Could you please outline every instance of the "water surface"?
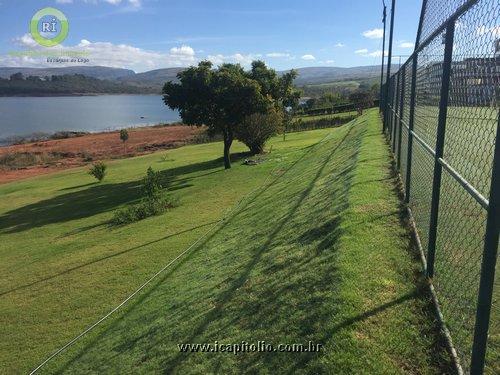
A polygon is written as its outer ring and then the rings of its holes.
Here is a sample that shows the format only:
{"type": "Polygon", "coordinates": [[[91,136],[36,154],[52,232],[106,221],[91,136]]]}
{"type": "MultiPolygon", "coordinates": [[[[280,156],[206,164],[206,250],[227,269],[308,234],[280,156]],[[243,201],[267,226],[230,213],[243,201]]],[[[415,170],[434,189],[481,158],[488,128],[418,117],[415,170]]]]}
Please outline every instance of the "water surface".
{"type": "Polygon", "coordinates": [[[0,97],[0,140],[8,137],[29,135],[35,133],[53,133],[60,130],[96,132],[113,130],[117,128],[173,122],[179,120],[178,112],[170,110],[163,102],[161,96],[155,95],[102,95],[98,96],[43,97],[0,97]]]}

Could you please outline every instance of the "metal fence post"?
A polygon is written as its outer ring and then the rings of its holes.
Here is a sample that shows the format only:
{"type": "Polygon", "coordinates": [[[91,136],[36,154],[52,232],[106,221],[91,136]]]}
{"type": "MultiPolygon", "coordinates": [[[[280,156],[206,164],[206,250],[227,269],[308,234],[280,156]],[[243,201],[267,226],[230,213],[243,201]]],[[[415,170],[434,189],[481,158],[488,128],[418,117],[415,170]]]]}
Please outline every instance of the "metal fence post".
{"type": "Polygon", "coordinates": [[[408,204],[410,200],[411,172],[412,165],[413,139],[413,135],[415,111],[416,95],[417,64],[418,64],[417,57],[418,59],[418,54],[415,54],[413,59],[412,66],[411,90],[410,95],[409,118],[408,143],[406,171],[405,194],[405,203],[408,204]]]}
{"type": "Polygon", "coordinates": [[[395,152],[396,136],[397,128],[396,123],[397,125],[397,118],[399,114],[399,101],[398,101],[400,85],[400,72],[398,72],[395,77],[396,81],[396,86],[394,94],[394,100],[395,104],[393,120],[393,125],[391,130],[392,132],[392,149],[393,153],[395,152]]]}
{"type": "Polygon", "coordinates": [[[402,71],[401,83],[401,90],[399,102],[399,123],[398,127],[399,129],[398,137],[397,158],[397,169],[399,170],[400,169],[401,161],[401,152],[402,130],[403,126],[404,104],[405,83],[406,69],[406,65],[404,65],[402,70],[401,69],[399,70],[402,71]]]}
{"type": "MultiPolygon", "coordinates": [[[[387,88],[386,86],[385,106],[386,120],[388,120],[388,109],[389,89],[390,73],[392,61],[392,50],[393,40],[394,24],[395,4],[395,0],[392,0],[391,9],[391,20],[389,36],[389,49],[388,54],[387,71],[386,82],[387,88]]],[[[384,132],[388,124],[384,121],[384,132]]],[[[384,53],[384,51],[381,52],[384,53]]]]}
{"type": "Polygon", "coordinates": [[[484,369],[489,325],[495,274],[495,268],[497,260],[500,224],[500,116],[498,118],[495,148],[492,171],[492,175],[486,229],[484,248],[481,269],[479,291],[476,314],[475,326],[471,362],[471,374],[482,374],[484,369]]]}
{"type": "Polygon", "coordinates": [[[438,218],[439,205],[442,171],[442,167],[438,160],[443,156],[448,101],[450,81],[453,46],[455,21],[451,20],[446,27],[444,59],[443,62],[443,73],[441,85],[438,122],[437,131],[434,166],[434,172],[431,209],[429,232],[429,238],[427,258],[427,276],[431,279],[434,275],[434,269],[436,246],[438,218]]]}
{"type": "Polygon", "coordinates": [[[381,73],[380,81],[379,102],[379,111],[380,113],[383,109],[383,98],[382,100],[384,90],[385,88],[383,84],[384,66],[384,62],[385,52],[384,54],[385,46],[386,22],[386,6],[384,2],[383,7],[383,39],[382,52],[381,73]]]}

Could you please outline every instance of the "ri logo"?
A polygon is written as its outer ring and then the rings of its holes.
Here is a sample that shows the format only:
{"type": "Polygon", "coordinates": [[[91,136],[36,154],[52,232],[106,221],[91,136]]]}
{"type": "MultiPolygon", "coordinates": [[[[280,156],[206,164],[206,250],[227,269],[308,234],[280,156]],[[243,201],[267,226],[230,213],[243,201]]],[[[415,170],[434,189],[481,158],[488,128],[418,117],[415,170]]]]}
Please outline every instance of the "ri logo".
{"type": "Polygon", "coordinates": [[[30,32],[34,40],[40,45],[46,47],[52,47],[57,45],[64,41],[68,34],[69,28],[69,24],[65,15],[57,9],[50,7],[46,7],[35,13],[30,22],[30,32]]]}

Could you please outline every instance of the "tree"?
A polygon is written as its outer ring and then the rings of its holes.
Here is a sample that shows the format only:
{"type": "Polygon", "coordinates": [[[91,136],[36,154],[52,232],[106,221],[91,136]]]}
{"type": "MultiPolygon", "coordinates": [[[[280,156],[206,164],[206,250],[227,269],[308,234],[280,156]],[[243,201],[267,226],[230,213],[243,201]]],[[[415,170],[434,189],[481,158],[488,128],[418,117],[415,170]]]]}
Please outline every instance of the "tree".
{"type": "Polygon", "coordinates": [[[238,140],[239,140],[249,147],[250,151],[254,154],[262,153],[266,142],[269,138],[277,134],[281,130],[283,122],[283,115],[281,111],[273,107],[265,113],[254,113],[244,118],[242,123],[237,128],[236,135],[238,140]]]}
{"type": "Polygon", "coordinates": [[[10,80],[13,81],[20,81],[24,80],[24,75],[20,72],[16,73],[15,73],[10,76],[10,80]]]}
{"type": "Polygon", "coordinates": [[[212,69],[212,63],[208,61],[202,61],[195,67],[191,67],[177,74],[180,83],[167,82],[163,88],[163,99],[165,104],[171,108],[178,110],[184,123],[188,125],[206,125],[212,133],[222,133],[224,142],[224,165],[226,169],[230,169],[230,148],[234,139],[235,130],[245,117],[253,113],[265,111],[269,104],[269,99],[262,93],[260,83],[246,75],[242,67],[238,64],[223,64],[216,69],[212,69]]]}
{"type": "Polygon", "coordinates": [[[129,134],[127,130],[128,129],[121,129],[120,132],[120,139],[125,143],[129,138],[129,134]]]}
{"type": "Polygon", "coordinates": [[[291,122],[295,111],[299,103],[300,97],[302,93],[293,86],[293,81],[299,75],[296,71],[292,69],[291,71],[286,73],[281,77],[280,82],[280,94],[281,104],[283,109],[284,119],[285,126],[283,132],[283,141],[286,137],[286,130],[291,122]]]}
{"type": "Polygon", "coordinates": [[[373,96],[372,92],[359,90],[349,95],[349,98],[350,102],[354,104],[358,108],[361,110],[367,108],[369,108],[373,106],[373,96]]]}

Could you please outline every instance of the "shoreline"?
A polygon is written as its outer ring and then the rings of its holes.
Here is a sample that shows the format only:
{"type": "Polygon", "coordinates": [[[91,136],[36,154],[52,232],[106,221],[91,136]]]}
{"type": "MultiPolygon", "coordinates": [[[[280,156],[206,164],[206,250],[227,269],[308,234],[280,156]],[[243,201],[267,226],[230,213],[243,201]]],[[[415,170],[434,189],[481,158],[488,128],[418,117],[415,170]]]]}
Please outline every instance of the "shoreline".
{"type": "Polygon", "coordinates": [[[153,93],[147,92],[149,93],[62,93],[58,94],[58,93],[51,94],[51,93],[32,94],[28,94],[6,95],[0,94],[0,98],[8,98],[12,97],[13,98],[26,97],[30,98],[49,97],[69,97],[92,96],[132,96],[139,95],[144,96],[142,95],[157,96],[161,96],[164,94],[158,93],[153,93]]]}
{"type": "Polygon", "coordinates": [[[174,121],[170,122],[144,123],[123,126],[119,125],[111,128],[99,130],[59,130],[52,132],[46,132],[40,131],[22,135],[14,135],[2,138],[0,138],[0,150],[4,147],[23,145],[33,143],[72,138],[76,138],[88,135],[115,132],[124,129],[158,128],[160,127],[177,126],[186,126],[179,121],[174,121]],[[60,133],[76,134],[73,136],[57,138],[52,137],[60,133]],[[75,135],[80,134],[82,135],[75,135]]]}
{"type": "Polygon", "coordinates": [[[129,128],[129,139],[125,142],[120,141],[119,130],[91,133],[79,136],[57,139],[42,140],[28,143],[5,146],[0,147],[0,184],[22,180],[27,178],[56,172],[76,167],[86,166],[98,161],[128,158],[180,147],[192,143],[200,143],[206,140],[205,128],[201,127],[175,124],[129,128]]]}

